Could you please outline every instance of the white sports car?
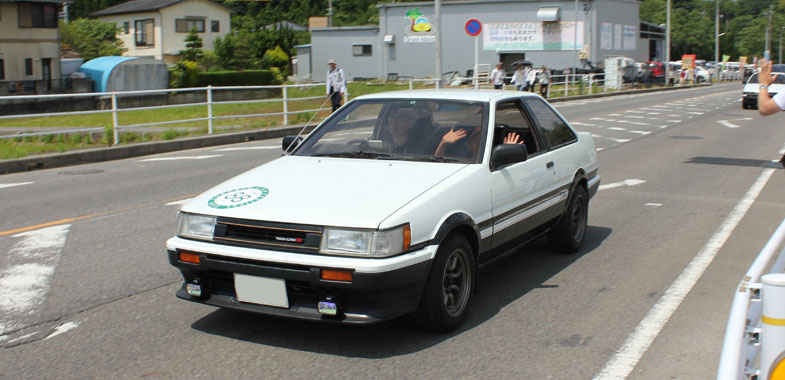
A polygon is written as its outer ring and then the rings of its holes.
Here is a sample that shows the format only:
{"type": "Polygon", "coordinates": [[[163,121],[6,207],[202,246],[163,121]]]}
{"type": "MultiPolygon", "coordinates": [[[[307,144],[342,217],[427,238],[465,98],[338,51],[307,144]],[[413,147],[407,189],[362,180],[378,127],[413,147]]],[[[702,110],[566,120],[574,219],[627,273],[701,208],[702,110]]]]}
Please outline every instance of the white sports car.
{"type": "Polygon", "coordinates": [[[570,253],[580,250],[587,230],[589,200],[599,188],[598,160],[592,135],[574,131],[561,115],[537,94],[490,90],[415,90],[367,95],[356,98],[331,115],[304,139],[292,136],[283,139],[285,155],[216,186],[183,206],[179,215],[177,235],[166,242],[170,263],[181,271],[185,281],[176,296],[191,301],[271,315],[348,323],[372,323],[414,313],[418,325],[431,331],[449,331],[458,327],[469,312],[479,267],[518,250],[527,242],[546,234],[553,250],[570,253]]]}

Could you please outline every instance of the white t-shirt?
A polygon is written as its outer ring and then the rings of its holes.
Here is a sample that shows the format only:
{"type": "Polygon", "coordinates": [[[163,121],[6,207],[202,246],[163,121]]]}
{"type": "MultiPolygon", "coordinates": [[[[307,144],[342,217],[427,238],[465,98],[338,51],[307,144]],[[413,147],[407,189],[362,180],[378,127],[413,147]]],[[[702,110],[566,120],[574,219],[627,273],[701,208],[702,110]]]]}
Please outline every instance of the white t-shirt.
{"type": "Polygon", "coordinates": [[[503,69],[494,68],[491,72],[490,74],[492,81],[494,85],[502,85],[504,82],[505,73],[503,69]]]}
{"type": "Polygon", "coordinates": [[[785,92],[779,92],[772,98],[781,110],[785,111],[785,92]]]}

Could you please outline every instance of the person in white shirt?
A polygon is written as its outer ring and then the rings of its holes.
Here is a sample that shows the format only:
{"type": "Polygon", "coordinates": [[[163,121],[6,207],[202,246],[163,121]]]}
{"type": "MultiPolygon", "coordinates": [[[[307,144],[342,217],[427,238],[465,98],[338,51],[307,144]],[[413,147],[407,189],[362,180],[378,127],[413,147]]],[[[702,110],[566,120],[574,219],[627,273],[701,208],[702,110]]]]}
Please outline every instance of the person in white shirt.
{"type": "Polygon", "coordinates": [[[516,70],[513,75],[511,81],[516,87],[517,91],[521,91],[524,89],[526,82],[526,74],[523,69],[523,65],[518,65],[516,70]]]}
{"type": "Polygon", "coordinates": [[[343,70],[337,67],[336,59],[331,58],[327,61],[330,68],[327,74],[326,84],[327,96],[331,99],[332,105],[332,111],[334,112],[341,107],[341,98],[347,93],[345,75],[343,70]]]}
{"type": "Polygon", "coordinates": [[[533,92],[535,91],[535,82],[537,78],[537,74],[536,70],[532,67],[528,67],[527,70],[526,82],[526,86],[528,91],[533,92]]]}
{"type": "Polygon", "coordinates": [[[543,65],[542,70],[539,76],[540,77],[539,81],[540,85],[540,93],[543,98],[547,98],[548,89],[552,75],[545,65],[543,65]]]}
{"type": "Polygon", "coordinates": [[[506,75],[505,71],[502,68],[502,63],[497,63],[496,68],[493,69],[490,74],[490,78],[493,83],[495,89],[502,89],[504,84],[504,78],[506,75]]]}

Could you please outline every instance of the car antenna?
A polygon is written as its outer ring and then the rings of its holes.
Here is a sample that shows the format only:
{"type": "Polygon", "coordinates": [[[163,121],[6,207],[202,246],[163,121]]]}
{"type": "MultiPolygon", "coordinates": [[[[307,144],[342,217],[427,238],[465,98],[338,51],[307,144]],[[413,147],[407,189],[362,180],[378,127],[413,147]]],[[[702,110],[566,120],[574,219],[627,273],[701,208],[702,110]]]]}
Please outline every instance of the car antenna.
{"type": "MultiPolygon", "coordinates": [[[[294,144],[294,142],[298,139],[313,120],[318,114],[319,111],[318,111],[314,113],[314,114],[305,124],[298,134],[297,135],[287,147],[284,151],[285,153],[283,154],[291,154],[289,151],[294,144]]],[[[318,110],[321,110],[324,106],[329,99],[330,101],[330,97],[329,97],[324,100],[324,101],[320,106],[318,110]]]]}

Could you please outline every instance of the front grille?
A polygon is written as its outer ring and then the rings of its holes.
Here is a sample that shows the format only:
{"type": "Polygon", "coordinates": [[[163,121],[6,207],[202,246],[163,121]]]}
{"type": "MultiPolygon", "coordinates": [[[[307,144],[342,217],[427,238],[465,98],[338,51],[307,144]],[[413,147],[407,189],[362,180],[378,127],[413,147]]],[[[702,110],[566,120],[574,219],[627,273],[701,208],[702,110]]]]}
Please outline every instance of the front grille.
{"type": "Polygon", "coordinates": [[[314,253],[318,251],[321,241],[323,228],[319,226],[289,224],[259,221],[228,218],[218,218],[214,233],[214,241],[225,244],[297,252],[303,252],[314,253]]]}

